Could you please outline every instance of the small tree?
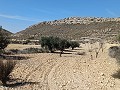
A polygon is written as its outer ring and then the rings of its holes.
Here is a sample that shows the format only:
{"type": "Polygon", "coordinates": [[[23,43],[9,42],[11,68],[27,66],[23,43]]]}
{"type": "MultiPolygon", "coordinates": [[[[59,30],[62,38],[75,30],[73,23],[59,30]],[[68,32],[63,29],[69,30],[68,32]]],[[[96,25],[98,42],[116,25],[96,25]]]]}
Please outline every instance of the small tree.
{"type": "Polygon", "coordinates": [[[79,47],[79,43],[75,41],[71,41],[70,44],[70,45],[72,49],[72,50],[77,47],[79,47]]]}
{"type": "Polygon", "coordinates": [[[60,53],[60,57],[63,52],[64,50],[65,49],[70,47],[70,45],[69,41],[65,40],[67,39],[61,39],[58,37],[54,37],[50,36],[52,37],[41,37],[40,44],[41,42],[41,47],[46,48],[47,48],[52,52],[54,52],[56,50],[60,50],[61,52],[60,53]]]}
{"type": "Polygon", "coordinates": [[[7,37],[2,35],[0,32],[0,49],[2,49],[6,48],[9,43],[9,41],[7,37]]]}
{"type": "Polygon", "coordinates": [[[47,48],[51,51],[49,52],[54,52],[55,49],[59,48],[59,42],[60,38],[56,37],[51,37],[53,36],[49,37],[41,37],[40,44],[41,42],[41,47],[45,48],[45,49],[47,48]]]}
{"type": "Polygon", "coordinates": [[[65,39],[61,39],[59,43],[59,49],[61,52],[60,53],[60,58],[62,53],[63,53],[64,49],[69,48],[70,47],[70,43],[65,39]]]}
{"type": "MultiPolygon", "coordinates": [[[[4,48],[6,48],[9,43],[10,43],[7,36],[5,35],[0,31],[0,52],[1,50],[0,55],[1,53],[2,52],[4,48]]],[[[2,30],[2,26],[0,29],[1,30],[2,30]]]]}

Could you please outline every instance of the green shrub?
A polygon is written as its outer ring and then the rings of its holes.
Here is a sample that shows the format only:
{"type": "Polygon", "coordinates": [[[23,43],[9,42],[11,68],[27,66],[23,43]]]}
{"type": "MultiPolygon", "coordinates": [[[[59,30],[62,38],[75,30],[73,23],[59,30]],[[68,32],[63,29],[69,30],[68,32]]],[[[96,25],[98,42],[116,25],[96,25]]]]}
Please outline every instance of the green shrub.
{"type": "Polygon", "coordinates": [[[51,37],[41,37],[40,43],[42,48],[48,49],[50,52],[54,52],[56,50],[60,50],[61,52],[60,53],[60,57],[63,52],[65,48],[66,49],[70,47],[71,45],[69,41],[65,39],[62,39],[58,37],[54,37],[50,36],[51,37]]]}
{"type": "MultiPolygon", "coordinates": [[[[9,41],[7,36],[1,32],[0,33],[0,54],[2,54],[3,49],[7,47],[7,45],[11,42],[9,41]]],[[[2,30],[2,27],[0,27],[0,30],[2,30]]]]}
{"type": "Polygon", "coordinates": [[[19,54],[26,54],[39,53],[48,53],[49,51],[49,50],[42,48],[34,48],[30,47],[32,48],[28,48],[21,50],[18,51],[19,54]]]}
{"type": "Polygon", "coordinates": [[[42,48],[49,49],[51,51],[49,52],[54,52],[58,47],[59,49],[59,44],[60,38],[56,37],[55,37],[49,36],[51,37],[41,37],[40,43],[42,48]]]}
{"type": "MultiPolygon", "coordinates": [[[[0,45],[0,49],[4,49],[6,46],[7,48],[7,46],[10,42],[8,39],[7,35],[4,34],[0,31],[0,45]]],[[[0,27],[0,30],[3,30],[2,29],[2,27],[0,27]]]]}
{"type": "Polygon", "coordinates": [[[65,39],[61,39],[59,42],[59,47],[56,49],[61,51],[60,54],[60,58],[64,50],[70,47],[70,45],[69,41],[65,39]]]}
{"type": "Polygon", "coordinates": [[[70,45],[69,41],[68,41],[65,39],[61,39],[59,43],[59,48],[57,48],[61,51],[65,51],[63,50],[66,49],[70,47],[70,45]]]}
{"type": "Polygon", "coordinates": [[[70,45],[72,49],[72,50],[77,47],[79,47],[79,43],[75,41],[71,41],[70,44],[70,45]]]}
{"type": "Polygon", "coordinates": [[[24,49],[22,50],[27,52],[25,53],[41,53],[43,51],[39,48],[31,48],[33,47],[24,49]]]}
{"type": "Polygon", "coordinates": [[[17,54],[19,50],[17,49],[12,49],[8,50],[15,54],[17,54]]]}

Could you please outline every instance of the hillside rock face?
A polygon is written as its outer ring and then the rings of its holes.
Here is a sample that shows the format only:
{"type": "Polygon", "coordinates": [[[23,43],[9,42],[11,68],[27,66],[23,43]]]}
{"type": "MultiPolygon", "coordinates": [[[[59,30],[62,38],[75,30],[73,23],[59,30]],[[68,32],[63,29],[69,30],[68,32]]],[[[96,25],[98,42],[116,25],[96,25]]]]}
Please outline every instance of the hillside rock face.
{"type": "Polygon", "coordinates": [[[117,35],[120,30],[120,18],[104,18],[100,17],[102,18],[96,17],[70,17],[68,18],[67,18],[59,20],[50,21],[46,21],[30,26],[24,30],[17,33],[13,35],[12,34],[12,38],[22,39],[26,39],[30,38],[34,39],[38,39],[43,36],[57,36],[61,38],[73,39],[77,39],[78,40],[82,37],[99,37],[107,39],[110,39],[117,35]]]}
{"type": "Polygon", "coordinates": [[[71,17],[67,18],[59,20],[52,21],[46,22],[42,22],[42,24],[47,24],[54,25],[67,24],[89,24],[93,22],[101,22],[114,21],[120,21],[120,18],[97,18],[93,17],[95,18],[89,17],[82,18],[80,17],[71,17]]]}

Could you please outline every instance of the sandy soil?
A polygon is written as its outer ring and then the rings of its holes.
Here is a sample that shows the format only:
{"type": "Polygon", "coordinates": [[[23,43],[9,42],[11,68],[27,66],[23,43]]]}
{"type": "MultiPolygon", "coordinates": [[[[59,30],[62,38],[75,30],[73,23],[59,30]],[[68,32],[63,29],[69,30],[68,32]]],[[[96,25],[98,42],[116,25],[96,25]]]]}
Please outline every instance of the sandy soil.
{"type": "Polygon", "coordinates": [[[58,53],[49,53],[29,54],[23,54],[19,56],[26,56],[31,57],[27,60],[22,60],[17,64],[15,69],[12,74],[14,79],[16,79],[12,86],[10,87],[0,87],[0,90],[46,90],[120,90],[120,79],[116,78],[118,77],[113,77],[113,74],[116,73],[119,68],[116,62],[115,63],[115,59],[109,57],[108,54],[108,48],[113,45],[106,44],[104,45],[104,49],[103,53],[100,49],[100,51],[97,58],[95,56],[95,50],[91,51],[93,52],[88,52],[90,48],[92,49],[99,48],[99,45],[97,44],[90,45],[86,44],[85,46],[83,43],[82,48],[77,48],[74,50],[67,52],[60,57],[58,53]],[[87,53],[84,55],[78,55],[75,53],[84,51],[87,53]],[[93,56],[91,60],[91,55],[93,56]]]}

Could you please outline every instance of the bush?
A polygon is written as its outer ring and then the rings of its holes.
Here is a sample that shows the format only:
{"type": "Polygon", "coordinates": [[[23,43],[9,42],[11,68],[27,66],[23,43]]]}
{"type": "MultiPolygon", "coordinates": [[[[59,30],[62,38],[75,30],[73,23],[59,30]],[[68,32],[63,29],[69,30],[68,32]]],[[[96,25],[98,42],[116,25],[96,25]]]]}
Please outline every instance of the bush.
{"type": "Polygon", "coordinates": [[[79,47],[79,43],[75,41],[71,41],[69,42],[68,40],[59,38],[60,37],[55,37],[49,36],[51,37],[41,37],[40,43],[42,48],[48,49],[50,52],[54,52],[56,50],[60,50],[61,52],[60,53],[60,57],[61,55],[65,49],[69,48],[70,47],[73,49],[77,47],[79,47]]]}
{"type": "Polygon", "coordinates": [[[42,47],[46,49],[47,48],[52,52],[53,52],[54,44],[53,46],[54,42],[53,43],[54,39],[53,41],[54,38],[52,37],[41,37],[41,42],[40,40],[41,46],[42,47]]]}
{"type": "Polygon", "coordinates": [[[50,36],[51,37],[41,37],[40,43],[42,48],[48,49],[50,52],[54,52],[56,50],[60,50],[61,52],[60,53],[60,57],[63,52],[65,48],[66,49],[70,47],[71,45],[72,48],[79,47],[79,43],[75,42],[71,42],[71,43],[67,40],[66,39],[62,39],[58,37],[54,37],[50,36]]]}
{"type": "Polygon", "coordinates": [[[116,58],[116,56],[120,54],[119,51],[120,48],[117,46],[113,46],[109,48],[109,53],[108,53],[110,57],[115,58],[116,58]]]}
{"type": "Polygon", "coordinates": [[[12,60],[0,60],[0,81],[1,81],[3,86],[7,86],[7,81],[11,80],[10,79],[10,74],[13,70],[16,64],[16,62],[12,60]]]}
{"type": "Polygon", "coordinates": [[[72,50],[77,47],[79,47],[79,43],[75,41],[71,41],[70,44],[70,45],[72,49],[72,50]]]}
{"type": "Polygon", "coordinates": [[[120,64],[120,47],[118,46],[113,46],[109,48],[108,53],[109,51],[109,55],[111,58],[115,58],[116,59],[118,64],[120,64]]]}
{"type": "Polygon", "coordinates": [[[51,37],[41,37],[40,43],[42,48],[49,49],[51,51],[49,52],[54,52],[55,50],[59,48],[59,44],[60,38],[56,37],[55,37],[49,36],[51,37]]]}
{"type": "Polygon", "coordinates": [[[30,47],[32,48],[27,48],[17,52],[20,54],[26,54],[39,53],[43,53],[48,52],[46,53],[50,52],[46,49],[42,48],[34,48],[30,47]]]}
{"type": "Polygon", "coordinates": [[[14,53],[8,50],[4,50],[4,52],[2,52],[3,54],[8,55],[13,55],[14,53]]]}
{"type": "Polygon", "coordinates": [[[27,52],[29,53],[39,53],[40,52],[38,48],[27,48],[23,50],[29,51],[27,52]]]}
{"type": "MultiPolygon", "coordinates": [[[[4,34],[0,32],[0,50],[2,50],[7,47],[8,44],[10,43],[7,36],[3,35],[4,34]]],[[[1,28],[0,27],[0,29],[1,29],[1,28]]]]}
{"type": "Polygon", "coordinates": [[[49,53],[49,50],[47,49],[41,48],[40,51],[40,53],[49,53]]]}
{"type": "Polygon", "coordinates": [[[60,51],[64,51],[62,50],[66,49],[70,47],[70,43],[65,39],[61,39],[59,43],[59,48],[58,48],[60,51]]]}
{"type": "Polygon", "coordinates": [[[17,49],[10,49],[9,51],[13,53],[13,54],[17,54],[19,50],[17,49]]]}

